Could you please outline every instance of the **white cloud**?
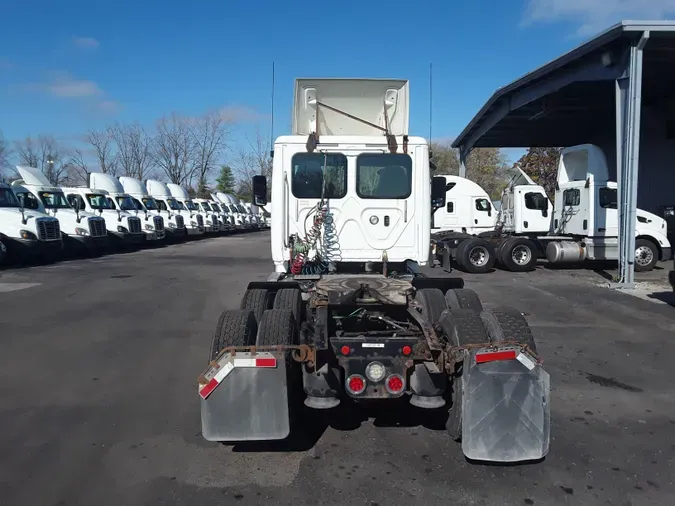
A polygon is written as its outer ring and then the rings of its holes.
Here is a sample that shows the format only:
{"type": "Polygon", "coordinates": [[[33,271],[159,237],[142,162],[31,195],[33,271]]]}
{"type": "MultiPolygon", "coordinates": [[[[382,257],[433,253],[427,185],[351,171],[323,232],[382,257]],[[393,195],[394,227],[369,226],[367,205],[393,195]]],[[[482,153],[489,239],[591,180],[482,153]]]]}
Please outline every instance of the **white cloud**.
{"type": "Polygon", "coordinates": [[[59,73],[54,76],[52,80],[45,85],[46,91],[55,96],[63,98],[77,98],[90,97],[102,94],[102,91],[94,81],[77,79],[66,73],[59,73]]]}
{"type": "Polygon", "coordinates": [[[79,48],[88,49],[96,49],[100,45],[99,41],[91,37],[86,37],[74,36],[72,39],[73,44],[79,48]]]}
{"type": "Polygon", "coordinates": [[[669,16],[675,16],[675,0],[529,0],[525,12],[524,23],[529,24],[540,22],[554,22],[565,21],[578,25],[577,36],[591,36],[622,20],[648,20],[663,19],[669,16]]]}

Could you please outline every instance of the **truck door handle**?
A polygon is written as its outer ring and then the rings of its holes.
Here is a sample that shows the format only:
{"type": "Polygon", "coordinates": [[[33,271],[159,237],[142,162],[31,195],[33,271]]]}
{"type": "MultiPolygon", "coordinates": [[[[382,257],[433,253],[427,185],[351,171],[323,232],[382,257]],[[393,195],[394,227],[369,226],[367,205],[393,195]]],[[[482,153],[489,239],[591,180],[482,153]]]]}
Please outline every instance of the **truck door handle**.
{"type": "Polygon", "coordinates": [[[474,219],[475,224],[478,224],[478,220],[476,219],[474,219]]]}
{"type": "Polygon", "coordinates": [[[388,227],[390,223],[390,219],[388,215],[384,217],[384,223],[385,227],[388,227]]]}

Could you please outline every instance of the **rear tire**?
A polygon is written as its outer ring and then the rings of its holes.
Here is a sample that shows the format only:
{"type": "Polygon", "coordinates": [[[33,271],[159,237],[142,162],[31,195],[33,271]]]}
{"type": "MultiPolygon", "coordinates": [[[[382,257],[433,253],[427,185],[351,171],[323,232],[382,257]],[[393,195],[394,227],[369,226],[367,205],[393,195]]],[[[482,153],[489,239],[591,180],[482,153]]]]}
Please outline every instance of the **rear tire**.
{"type": "MultiPolygon", "coordinates": [[[[454,347],[472,344],[489,343],[490,339],[480,316],[475,312],[469,309],[451,310],[443,311],[443,313],[438,321],[450,345],[454,347]]],[[[452,403],[445,429],[454,441],[460,442],[462,438],[462,409],[463,391],[461,378],[465,361],[455,363],[455,372],[451,377],[451,399],[452,403]]]]}
{"type": "Polygon", "coordinates": [[[219,318],[213,338],[209,357],[209,361],[214,360],[222,349],[233,346],[250,346],[255,344],[256,336],[258,329],[254,314],[251,311],[238,309],[240,310],[226,310],[222,312],[219,318]]]}
{"type": "Polygon", "coordinates": [[[432,325],[439,321],[442,312],[448,309],[448,306],[445,297],[440,289],[434,288],[426,288],[417,291],[415,299],[421,307],[421,313],[427,320],[432,325]]]}
{"type": "Polygon", "coordinates": [[[449,309],[469,309],[479,313],[483,310],[483,307],[479,297],[476,292],[470,289],[465,289],[449,289],[446,293],[445,297],[449,309]]]}
{"type": "Polygon", "coordinates": [[[300,290],[296,288],[285,288],[277,291],[274,300],[273,309],[287,310],[291,310],[296,323],[302,322],[302,306],[303,304],[300,290]]]}
{"type": "Polygon", "coordinates": [[[512,237],[503,242],[500,246],[499,251],[499,261],[506,269],[512,272],[525,272],[533,270],[536,266],[538,257],[536,248],[533,242],[527,238],[519,237],[512,237]]]}
{"type": "Polygon", "coordinates": [[[295,319],[291,310],[287,309],[269,309],[264,311],[258,325],[258,329],[257,336],[255,341],[257,346],[290,345],[295,344],[295,319]]]}
{"type": "Polygon", "coordinates": [[[259,325],[264,311],[269,308],[269,291],[265,289],[247,289],[242,299],[240,308],[249,310],[253,312],[256,320],[259,325]]]}
{"type": "Polygon", "coordinates": [[[532,332],[527,321],[519,311],[508,308],[502,308],[495,310],[485,310],[480,313],[480,316],[490,337],[490,342],[497,343],[508,341],[513,341],[527,345],[536,354],[536,346],[532,332]]]}
{"type": "Polygon", "coordinates": [[[458,264],[465,272],[470,273],[479,274],[486,273],[493,269],[496,259],[495,251],[492,245],[484,239],[480,238],[472,238],[464,241],[460,244],[456,251],[456,259],[458,264]]]}

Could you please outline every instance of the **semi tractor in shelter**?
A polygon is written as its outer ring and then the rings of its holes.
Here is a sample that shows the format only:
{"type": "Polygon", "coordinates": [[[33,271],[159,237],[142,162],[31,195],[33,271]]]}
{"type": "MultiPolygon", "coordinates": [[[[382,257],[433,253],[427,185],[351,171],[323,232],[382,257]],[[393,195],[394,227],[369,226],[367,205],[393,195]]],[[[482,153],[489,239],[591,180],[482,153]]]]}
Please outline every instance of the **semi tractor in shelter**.
{"type": "MultiPolygon", "coordinates": [[[[275,140],[272,178],[271,247],[273,270],[266,280],[250,282],[238,308],[224,310],[218,320],[205,367],[198,381],[203,436],[210,441],[229,442],[279,440],[288,437],[303,409],[325,410],[328,417],[338,405],[405,402],[415,409],[447,413],[447,431],[470,459],[506,462],[540,459],[548,453],[550,436],[549,377],[541,365],[531,330],[522,313],[510,308],[485,309],[478,296],[457,278],[424,276],[420,271],[429,259],[431,210],[446,205],[446,180],[430,179],[428,141],[408,134],[409,90],[408,80],[364,79],[297,79],[291,133],[275,140]]],[[[252,178],[254,205],[267,206],[267,180],[263,175],[252,178]]]]}
{"type": "MultiPolygon", "coordinates": [[[[538,259],[546,258],[550,264],[573,264],[589,260],[618,260],[619,253],[618,234],[617,183],[609,180],[609,170],[605,156],[600,147],[590,144],[571,146],[563,150],[558,164],[554,206],[550,202],[544,189],[522,171],[512,179],[502,194],[500,212],[495,230],[480,233],[478,237],[465,233],[457,232],[435,235],[432,247],[432,257],[440,260],[442,265],[448,265],[452,258],[463,270],[474,273],[489,272],[497,262],[507,270],[519,272],[534,269],[538,259]]],[[[671,245],[667,237],[666,219],[637,208],[634,268],[638,272],[652,270],[659,260],[672,260],[671,245]]]]}

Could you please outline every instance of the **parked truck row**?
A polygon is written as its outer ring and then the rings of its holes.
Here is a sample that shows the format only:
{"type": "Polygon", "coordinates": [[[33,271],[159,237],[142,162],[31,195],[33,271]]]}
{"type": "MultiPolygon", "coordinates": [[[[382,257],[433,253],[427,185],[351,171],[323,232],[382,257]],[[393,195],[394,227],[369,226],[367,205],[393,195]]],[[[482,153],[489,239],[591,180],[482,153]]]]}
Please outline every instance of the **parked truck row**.
{"type": "MultiPolygon", "coordinates": [[[[501,196],[501,207],[498,213],[483,190],[476,184],[455,176],[446,176],[446,202],[443,207],[436,207],[433,213],[432,261],[437,260],[445,267],[453,260],[462,270],[473,273],[488,272],[497,264],[509,271],[521,272],[533,269],[539,259],[547,259],[549,263],[574,264],[589,260],[618,260],[619,252],[618,235],[617,183],[609,180],[609,171],[605,155],[599,147],[591,144],[584,144],[563,149],[558,165],[554,204],[550,202],[545,190],[522,171],[510,181],[501,196]]],[[[673,259],[666,219],[637,208],[634,267],[636,272],[651,271],[658,262],[673,259]]]]}
{"type": "Polygon", "coordinates": [[[98,255],[111,250],[163,244],[168,241],[180,241],[189,238],[248,230],[259,230],[269,227],[270,215],[265,211],[232,195],[220,192],[211,194],[210,198],[192,199],[184,187],[151,179],[144,182],[130,177],[116,177],[109,174],[90,173],[87,186],[69,187],[55,187],[36,167],[16,166],[20,178],[10,183],[0,183],[0,263],[11,262],[53,261],[63,254],[98,255]]]}

